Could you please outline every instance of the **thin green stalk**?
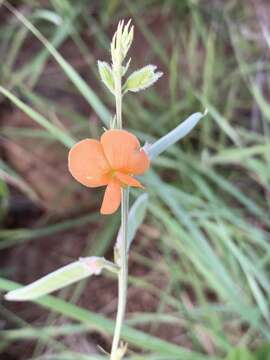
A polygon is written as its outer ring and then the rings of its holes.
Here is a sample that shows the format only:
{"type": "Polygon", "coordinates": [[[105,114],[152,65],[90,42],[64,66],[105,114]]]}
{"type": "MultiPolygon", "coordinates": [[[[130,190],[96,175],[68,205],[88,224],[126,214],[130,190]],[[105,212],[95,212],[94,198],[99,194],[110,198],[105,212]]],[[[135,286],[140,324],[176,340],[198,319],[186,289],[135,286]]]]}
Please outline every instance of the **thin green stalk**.
{"type": "MultiPolygon", "coordinates": [[[[127,239],[128,216],[129,208],[129,189],[121,188],[121,230],[122,234],[119,252],[115,254],[115,260],[120,268],[118,275],[118,303],[116,320],[110,358],[112,360],[116,360],[122,358],[122,355],[119,355],[119,345],[122,327],[124,319],[126,307],[127,286],[128,272],[127,239]]],[[[112,53],[113,67],[113,72],[115,87],[116,120],[116,125],[118,129],[122,129],[122,52],[122,30],[121,25],[118,28],[118,32],[115,39],[116,49],[116,57],[114,57],[112,53]]],[[[125,351],[123,347],[123,352],[125,351]]]]}
{"type": "Polygon", "coordinates": [[[121,206],[121,222],[122,236],[120,249],[119,260],[120,270],[118,276],[118,307],[114,335],[111,352],[111,360],[116,360],[117,353],[119,346],[120,336],[125,313],[126,306],[128,271],[128,265],[127,242],[128,213],[129,205],[129,188],[125,189],[122,189],[122,193],[121,195],[122,199],[121,206]]]}
{"type": "Polygon", "coordinates": [[[117,128],[121,129],[122,127],[122,85],[121,68],[121,63],[115,70],[116,75],[115,78],[115,89],[116,97],[115,95],[116,105],[116,116],[117,128]],[[120,66],[120,70],[119,72],[119,68],[120,66]]]}

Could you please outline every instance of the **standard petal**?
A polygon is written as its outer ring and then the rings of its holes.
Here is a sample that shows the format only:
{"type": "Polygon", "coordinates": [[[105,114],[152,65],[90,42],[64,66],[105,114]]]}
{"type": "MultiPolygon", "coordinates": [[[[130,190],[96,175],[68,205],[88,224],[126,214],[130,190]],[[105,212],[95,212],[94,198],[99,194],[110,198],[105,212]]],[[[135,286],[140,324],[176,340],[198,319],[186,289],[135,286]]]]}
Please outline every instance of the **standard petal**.
{"type": "Polygon", "coordinates": [[[114,213],[119,208],[121,201],[121,187],[119,181],[115,180],[112,180],[107,186],[104,196],[100,212],[105,215],[114,213]]]}
{"type": "Polygon", "coordinates": [[[117,179],[122,183],[126,185],[135,187],[144,188],[142,184],[136,179],[129,175],[123,173],[117,172],[115,174],[116,179],[117,179]]]}
{"type": "Polygon", "coordinates": [[[117,130],[113,129],[107,131],[102,135],[100,140],[104,150],[105,155],[109,162],[111,166],[114,170],[119,170],[125,168],[130,154],[140,147],[139,141],[135,136],[128,132],[124,130],[117,130]]]}
{"type": "Polygon", "coordinates": [[[144,150],[140,148],[140,144],[137,138],[132,134],[124,130],[109,130],[104,133],[101,137],[101,143],[103,147],[105,155],[109,162],[111,166],[114,170],[118,170],[127,173],[138,175],[142,174],[149,169],[150,161],[144,150]]]}
{"type": "Polygon", "coordinates": [[[91,187],[96,187],[106,185],[110,180],[108,174],[110,170],[109,164],[104,154],[102,145],[99,141],[92,139],[86,139],[79,142],[73,146],[69,153],[68,164],[69,170],[74,178],[79,182],[86,186],[91,187]]]}
{"type": "Polygon", "coordinates": [[[126,171],[131,174],[136,175],[141,175],[145,173],[149,168],[150,164],[150,160],[143,149],[141,148],[136,150],[130,155],[126,167],[126,171]]]}

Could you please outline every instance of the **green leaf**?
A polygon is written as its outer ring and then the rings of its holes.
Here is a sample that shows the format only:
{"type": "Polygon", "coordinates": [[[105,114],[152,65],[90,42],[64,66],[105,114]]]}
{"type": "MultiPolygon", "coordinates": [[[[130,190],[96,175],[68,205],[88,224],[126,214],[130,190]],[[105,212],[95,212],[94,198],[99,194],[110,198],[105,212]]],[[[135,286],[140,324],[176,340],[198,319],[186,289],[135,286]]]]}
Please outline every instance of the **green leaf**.
{"type": "Polygon", "coordinates": [[[154,73],[157,67],[153,65],[148,65],[132,73],[128,78],[124,86],[124,93],[128,91],[134,92],[138,92],[147,88],[155,83],[163,74],[162,72],[158,72],[154,73]]]}
{"type": "Polygon", "coordinates": [[[0,159],[0,179],[4,180],[7,184],[10,184],[16,187],[32,200],[32,201],[37,203],[41,200],[37,194],[20,175],[13,170],[10,166],[0,159]]]}
{"type": "MultiPolygon", "coordinates": [[[[127,245],[127,249],[128,251],[137,231],[140,226],[143,222],[145,217],[148,204],[148,195],[149,194],[145,193],[138,197],[130,209],[128,216],[128,224],[127,245]]],[[[119,249],[120,245],[121,235],[121,227],[120,229],[117,237],[116,246],[116,250],[119,249]]]]}
{"type": "Polygon", "coordinates": [[[106,126],[108,126],[111,115],[106,107],[95,93],[79,74],[63,57],[56,49],[51,42],[49,42],[35,26],[20,12],[10,4],[6,2],[5,5],[40,42],[45,46],[47,50],[53,57],[63,70],[66,74],[70,80],[96,112],[106,126]]]}
{"type": "Polygon", "coordinates": [[[102,81],[110,91],[113,95],[114,93],[114,80],[112,70],[110,66],[107,62],[103,61],[98,61],[98,68],[100,76],[102,81]]]}
{"type": "Polygon", "coordinates": [[[42,9],[40,9],[33,14],[32,18],[40,20],[41,19],[52,23],[56,25],[57,26],[59,26],[63,25],[63,20],[60,15],[53,11],[42,9]]]}
{"type": "Polygon", "coordinates": [[[57,139],[67,147],[69,148],[73,146],[75,142],[75,140],[68,134],[49,121],[42,115],[23,102],[13,94],[6,89],[4,87],[0,86],[0,93],[2,94],[6,97],[22,111],[26,114],[41,126],[43,127],[57,139]]]}
{"type": "Polygon", "coordinates": [[[145,147],[145,151],[147,152],[149,157],[152,159],[156,157],[189,133],[197,124],[207,113],[206,111],[204,114],[197,112],[188,117],[188,118],[174,129],[151,145],[147,144],[145,147]]]}
{"type": "Polygon", "coordinates": [[[129,249],[138,229],[141,225],[143,222],[146,215],[147,208],[149,200],[148,194],[144,193],[138,197],[130,209],[128,217],[128,232],[127,243],[128,249],[129,249]]]}
{"type": "Polygon", "coordinates": [[[72,263],[57,270],[34,282],[26,286],[16,290],[10,292],[5,295],[6,300],[15,301],[21,301],[32,300],[60,289],[66,286],[76,282],[92,275],[99,275],[103,268],[111,269],[118,269],[115,265],[107,261],[103,258],[95,257],[90,257],[86,258],[82,258],[77,261],[72,263]]]}
{"type": "Polygon", "coordinates": [[[253,355],[252,355],[248,349],[244,348],[236,348],[238,349],[233,349],[228,355],[225,360],[256,360],[253,355]]]}

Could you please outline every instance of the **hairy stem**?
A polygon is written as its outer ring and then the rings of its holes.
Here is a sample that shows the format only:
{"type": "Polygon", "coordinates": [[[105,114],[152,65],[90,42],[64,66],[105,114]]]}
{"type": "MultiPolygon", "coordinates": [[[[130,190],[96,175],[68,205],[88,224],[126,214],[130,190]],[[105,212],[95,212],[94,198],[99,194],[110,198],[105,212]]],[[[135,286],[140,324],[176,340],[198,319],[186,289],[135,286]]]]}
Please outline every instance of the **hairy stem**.
{"type": "Polygon", "coordinates": [[[121,129],[122,127],[122,87],[121,64],[120,62],[114,72],[115,74],[115,93],[116,113],[116,120],[117,128],[121,129]]]}
{"type": "MultiPolygon", "coordinates": [[[[129,189],[121,188],[121,242],[117,254],[115,254],[115,260],[120,268],[118,276],[118,304],[115,328],[110,358],[112,360],[120,360],[118,353],[120,339],[122,326],[124,319],[126,307],[127,286],[128,272],[127,236],[129,201],[129,189]]],[[[117,49],[118,51],[118,56],[117,60],[113,65],[113,69],[115,85],[116,122],[117,129],[122,129],[122,69],[121,46],[121,37],[119,37],[117,49]]]]}
{"type": "Polygon", "coordinates": [[[125,313],[126,305],[127,286],[128,274],[128,265],[127,242],[127,233],[128,219],[129,197],[129,189],[122,189],[122,193],[121,212],[121,232],[122,236],[121,241],[119,257],[119,261],[120,269],[118,277],[118,305],[117,314],[111,353],[111,360],[116,360],[116,354],[119,347],[120,336],[125,313]]]}

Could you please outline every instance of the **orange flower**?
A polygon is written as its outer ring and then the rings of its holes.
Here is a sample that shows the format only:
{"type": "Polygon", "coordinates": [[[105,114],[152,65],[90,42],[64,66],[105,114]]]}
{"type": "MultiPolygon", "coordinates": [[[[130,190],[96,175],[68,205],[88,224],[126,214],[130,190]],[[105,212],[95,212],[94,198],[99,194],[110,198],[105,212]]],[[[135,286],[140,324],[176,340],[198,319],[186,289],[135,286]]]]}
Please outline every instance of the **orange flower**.
{"type": "Polygon", "coordinates": [[[69,153],[69,170],[75,179],[82,184],[88,187],[97,187],[107,185],[104,196],[102,205],[100,210],[102,214],[110,214],[115,212],[118,208],[121,202],[121,187],[131,186],[144,188],[140,182],[132,176],[143,174],[149,167],[150,161],[144,150],[140,148],[140,144],[136,136],[124,130],[108,130],[101,136],[100,141],[92,139],[86,139],[81,141],[73,146],[69,153]]]}

